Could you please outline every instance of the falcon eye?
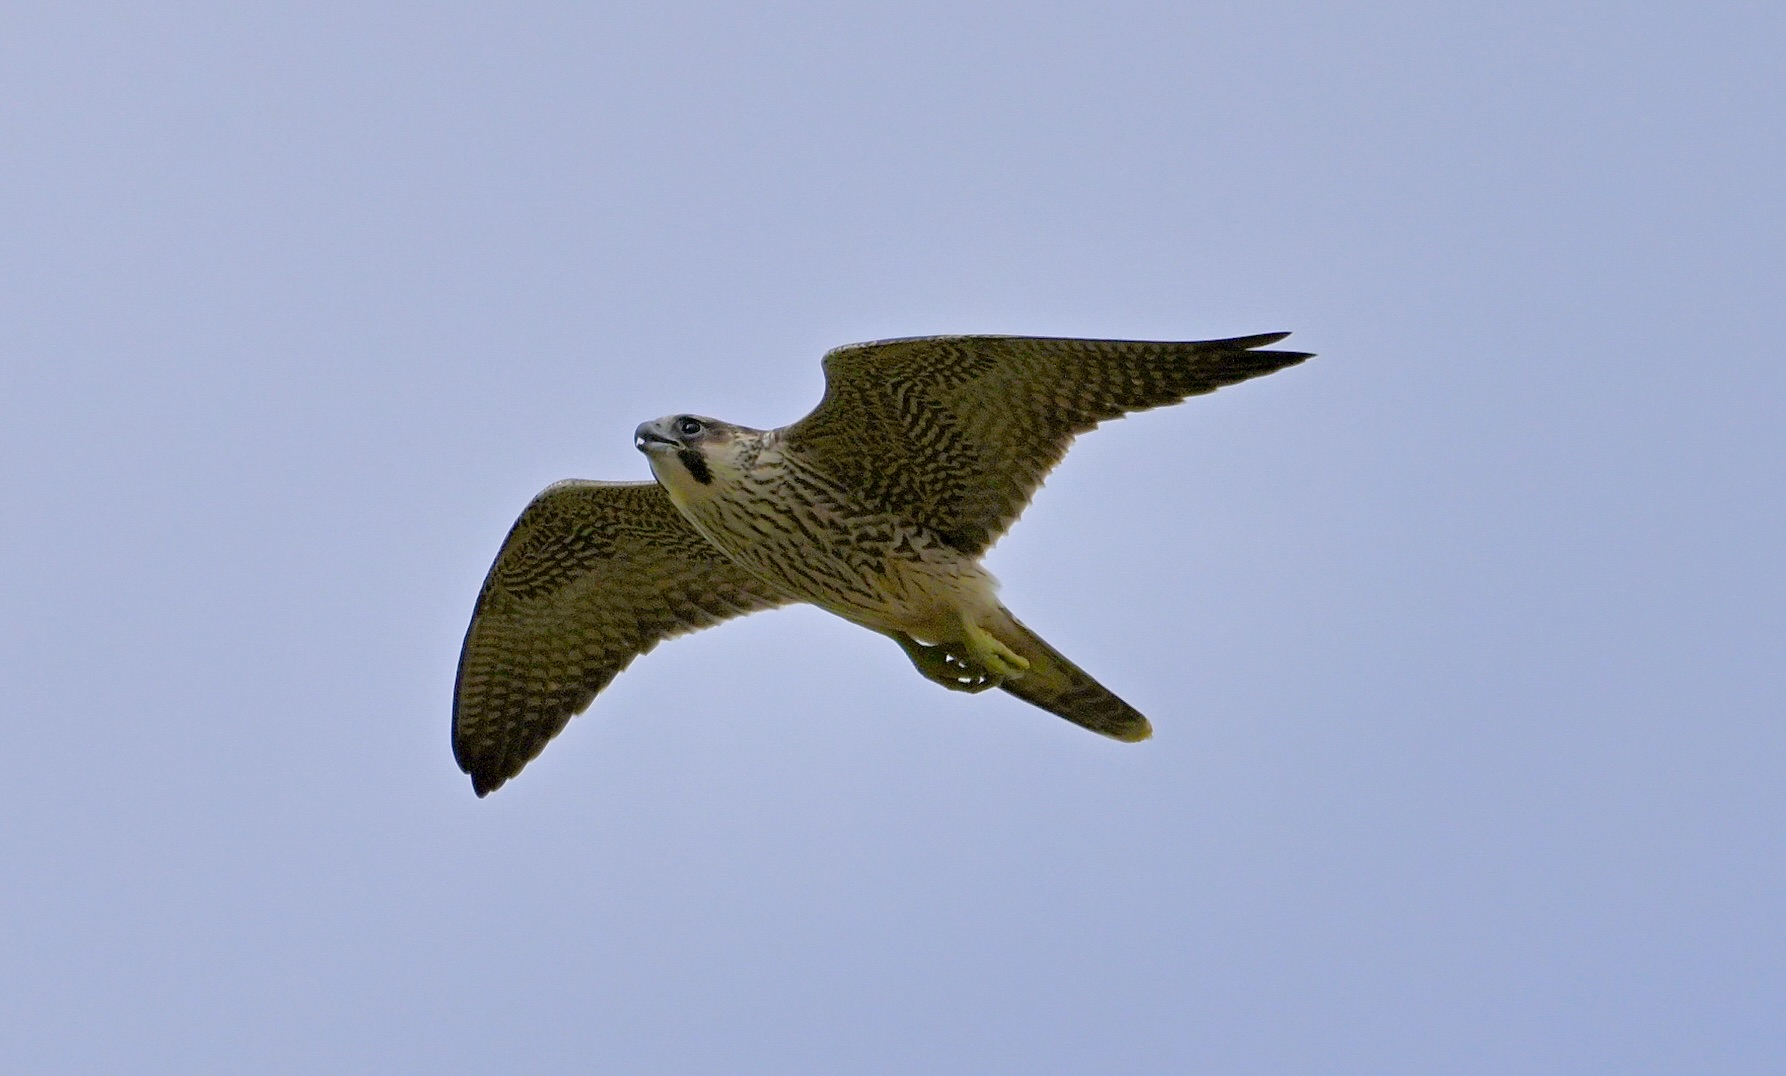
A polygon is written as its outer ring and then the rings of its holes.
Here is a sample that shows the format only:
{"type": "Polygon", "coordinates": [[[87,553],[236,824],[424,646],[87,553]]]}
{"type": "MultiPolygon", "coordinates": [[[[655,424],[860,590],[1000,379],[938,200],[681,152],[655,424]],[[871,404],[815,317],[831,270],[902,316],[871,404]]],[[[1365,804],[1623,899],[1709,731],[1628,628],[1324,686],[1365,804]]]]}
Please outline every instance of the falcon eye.
{"type": "Polygon", "coordinates": [[[677,420],[675,427],[677,433],[682,436],[691,437],[701,432],[704,428],[702,423],[694,418],[685,416],[677,420]]]}

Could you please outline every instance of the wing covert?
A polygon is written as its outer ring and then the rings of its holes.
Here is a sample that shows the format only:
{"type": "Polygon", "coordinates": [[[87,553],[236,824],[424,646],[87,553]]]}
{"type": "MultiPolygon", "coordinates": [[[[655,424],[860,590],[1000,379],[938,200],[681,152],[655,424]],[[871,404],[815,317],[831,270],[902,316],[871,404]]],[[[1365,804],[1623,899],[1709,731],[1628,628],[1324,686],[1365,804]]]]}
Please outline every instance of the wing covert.
{"type": "Polygon", "coordinates": [[[1274,333],[1222,340],[1167,342],[999,336],[932,336],[858,344],[834,349],[824,357],[828,391],[816,410],[784,431],[789,446],[887,509],[930,527],[961,552],[978,555],[1012,524],[1076,436],[1106,420],[1179,401],[1299,363],[1309,353],[1259,350],[1290,334],[1274,333]]]}
{"type": "Polygon", "coordinates": [[[791,600],[745,573],[699,535],[656,483],[563,482],[548,487],[527,506],[509,533],[482,587],[462,648],[454,697],[453,744],[455,758],[482,797],[516,774],[634,658],[661,640],[791,600]]]}

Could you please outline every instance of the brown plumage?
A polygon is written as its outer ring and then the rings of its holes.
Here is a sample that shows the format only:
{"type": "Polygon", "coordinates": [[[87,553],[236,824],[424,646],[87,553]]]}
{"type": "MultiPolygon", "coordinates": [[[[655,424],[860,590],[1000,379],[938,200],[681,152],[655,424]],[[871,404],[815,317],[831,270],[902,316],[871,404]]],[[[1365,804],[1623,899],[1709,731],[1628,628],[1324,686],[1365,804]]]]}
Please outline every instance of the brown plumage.
{"type": "Polygon", "coordinates": [[[671,416],[640,426],[635,441],[650,459],[657,484],[560,483],[540,494],[517,521],[484,583],[462,651],[454,708],[454,754],[481,796],[514,775],[635,656],[670,636],[784,602],[805,600],[896,640],[923,675],[954,690],[981,691],[995,686],[1090,729],[1123,741],[1150,735],[1146,719],[1027,629],[1001,605],[978,558],[1015,520],[1076,435],[1121,414],[1168,404],[1304,361],[1307,353],[1259,350],[1285,337],[1281,334],[1183,343],[979,336],[913,338],[842,347],[826,355],[827,393],[815,411],[791,426],[763,432],[697,416],[671,416]]]}

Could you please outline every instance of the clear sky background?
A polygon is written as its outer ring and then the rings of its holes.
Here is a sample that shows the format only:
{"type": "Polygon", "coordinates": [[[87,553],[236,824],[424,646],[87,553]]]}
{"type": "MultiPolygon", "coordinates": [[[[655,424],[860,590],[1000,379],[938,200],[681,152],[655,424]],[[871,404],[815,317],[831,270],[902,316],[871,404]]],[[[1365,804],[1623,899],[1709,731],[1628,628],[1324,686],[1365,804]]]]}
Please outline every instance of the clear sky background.
{"type": "Polygon", "coordinates": [[[9,4],[0,16],[0,652],[8,778],[0,784],[0,1056],[12,1072],[1760,1072],[1786,1069],[1786,422],[1786,18],[1779,3],[951,4],[9,4]],[[1190,339],[1288,329],[1318,359],[1266,379],[1109,426],[1082,440],[990,562],[1018,616],[1154,719],[1149,744],[1111,744],[1001,694],[957,696],[922,680],[888,641],[809,608],[768,613],[668,644],[637,662],[518,779],[481,802],[451,761],[447,726],[457,649],[480,582],[511,520],[551,480],[649,476],[630,438],[638,421],[683,409],[768,427],[802,416],[822,393],[821,352],[844,342],[947,331],[1190,339]]]}

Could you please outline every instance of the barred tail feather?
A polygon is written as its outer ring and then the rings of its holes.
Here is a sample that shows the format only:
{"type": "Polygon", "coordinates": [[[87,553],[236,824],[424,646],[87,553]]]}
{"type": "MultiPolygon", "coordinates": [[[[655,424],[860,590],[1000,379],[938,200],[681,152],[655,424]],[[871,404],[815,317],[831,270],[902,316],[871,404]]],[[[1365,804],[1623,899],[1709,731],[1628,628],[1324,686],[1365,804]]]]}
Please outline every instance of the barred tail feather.
{"type": "Polygon", "coordinates": [[[1103,686],[1011,616],[1008,623],[993,630],[1000,640],[1031,663],[1023,676],[1000,683],[1001,689],[1038,707],[1099,734],[1128,743],[1149,739],[1153,733],[1147,718],[1103,686]]]}

